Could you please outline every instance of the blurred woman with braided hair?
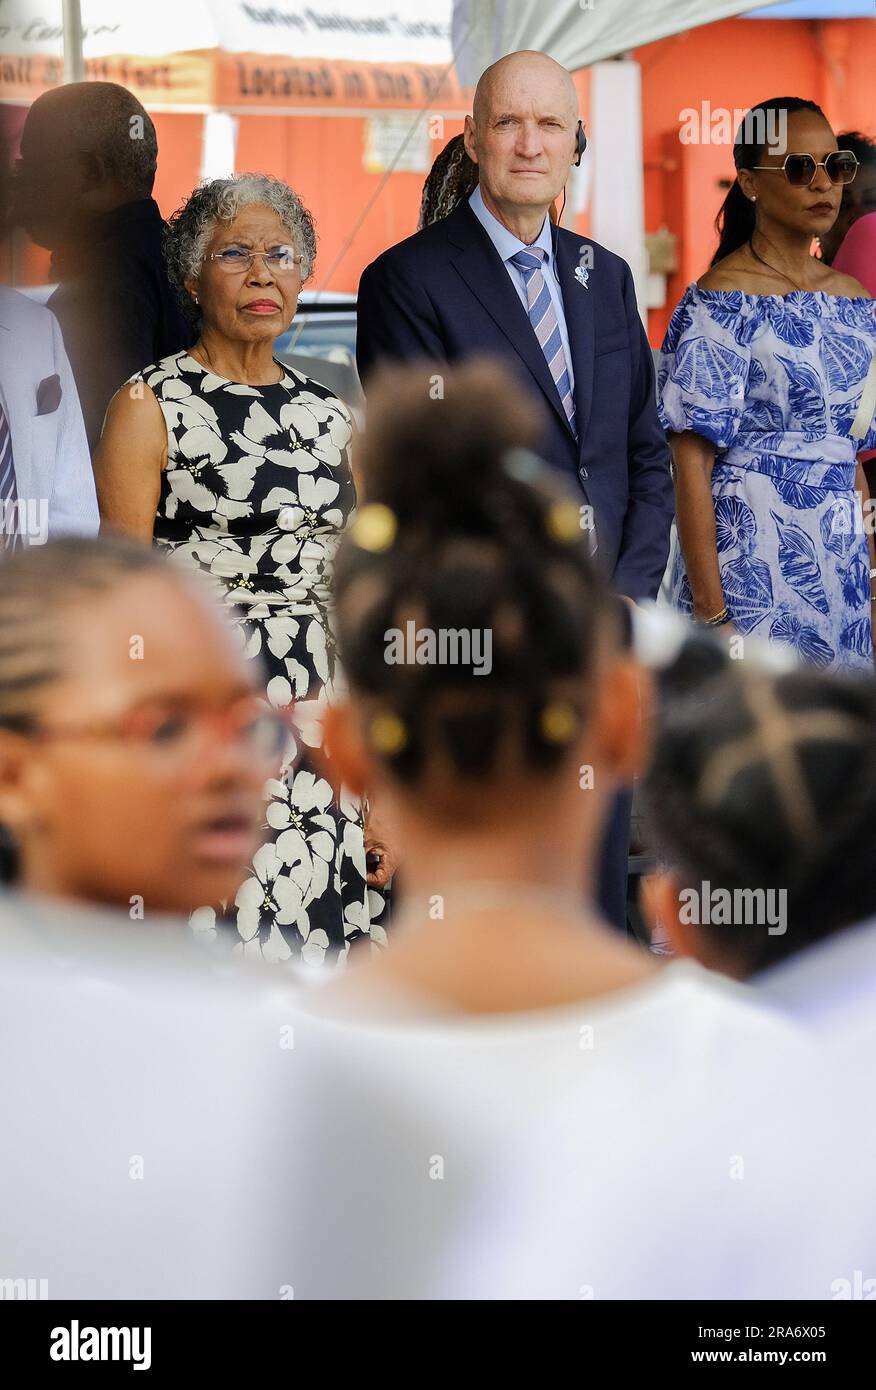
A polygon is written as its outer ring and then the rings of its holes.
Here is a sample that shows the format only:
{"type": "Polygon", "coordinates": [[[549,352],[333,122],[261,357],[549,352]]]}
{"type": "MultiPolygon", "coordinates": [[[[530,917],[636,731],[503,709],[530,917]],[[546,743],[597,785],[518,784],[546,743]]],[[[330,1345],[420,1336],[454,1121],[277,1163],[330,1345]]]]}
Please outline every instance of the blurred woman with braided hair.
{"type": "Polygon", "coordinates": [[[264,779],[289,738],[286,718],[259,705],[256,669],[244,658],[220,612],[212,604],[203,581],[173,571],[156,552],[112,534],[100,539],[68,538],[8,555],[0,567],[0,822],[3,828],[2,877],[18,893],[66,902],[112,906],[129,911],[139,902],[139,917],[186,912],[202,901],[232,894],[247,861],[260,842],[259,824],[264,814],[264,779]]]}
{"type": "Polygon", "coordinates": [[[274,1040],[289,1018],[287,1000],[275,1012],[262,975],[199,950],[185,922],[194,904],[232,894],[262,837],[265,781],[289,739],[285,715],[264,708],[256,664],[244,657],[231,625],[211,599],[203,578],[173,568],[150,547],[111,534],[99,539],[64,538],[0,557],[0,821],[6,834],[0,912],[0,1050],[9,1063],[0,1071],[0,1201],[3,1253],[12,1271],[35,1268],[58,1299],[256,1299],[273,1294],[287,1265],[289,1243],[276,1193],[293,1179],[295,1142],[279,1118],[290,1101],[290,1073],[274,1040]]]}
{"type": "Polygon", "coordinates": [[[390,369],[372,390],[363,456],[364,503],[340,546],[335,569],[335,623],[351,691],[327,713],[325,746],[335,771],[355,792],[367,786],[383,810],[404,862],[400,898],[387,951],[349,960],[346,973],[313,993],[308,1008],[325,1028],[317,1050],[328,1071],[312,1113],[318,1134],[312,1178],[298,1185],[306,1211],[295,1295],[349,1297],[579,1296],[584,1284],[609,1297],[670,1296],[794,1291],[797,1270],[779,1270],[759,1226],[765,1193],[780,1225],[787,1214],[772,1199],[788,1175],[783,1148],[766,1147],[758,1182],[728,1209],[724,1161],[717,1172],[711,1155],[740,1143],[760,1163],[763,1115],[795,1069],[786,1029],[752,1007],[745,992],[685,961],[664,965],[608,928],[595,903],[593,871],[607,810],[645,757],[650,685],[629,644],[629,611],[594,568],[578,503],[530,449],[538,423],[499,365],[471,363],[442,370],[440,398],[424,389],[422,368],[390,369]],[[555,1105],[563,1111],[562,1135],[545,1147],[540,1120],[555,1105]],[[308,1197],[316,1185],[332,1193],[330,1220],[308,1197]],[[523,1210],[541,1235],[517,1242],[523,1210]],[[729,1250],[742,1232],[751,1257],[741,1264],[729,1250]],[[572,1192],[559,1209],[553,1192],[572,1192]]]}
{"type": "MultiPolygon", "coordinates": [[[[790,1123],[797,1145],[812,1144],[820,1173],[817,1194],[799,1201],[802,1226],[819,1214],[829,1226],[830,1257],[821,1264],[819,1297],[851,1298],[855,1270],[872,1270],[876,1256],[876,1114],[871,1099],[876,1017],[876,681],[802,670],[773,675],[730,660],[723,671],[684,694],[670,691],[646,785],[663,868],[643,885],[645,915],[661,927],[678,953],[732,977],[749,981],[765,1005],[803,1030],[815,1044],[805,1092],[790,1123]],[[812,1128],[808,1140],[795,1133],[805,1115],[812,1128]]],[[[800,1253],[811,1264],[814,1244],[800,1253]]]]}
{"type": "Polygon", "coordinates": [[[729,661],[723,671],[685,694],[668,692],[645,789],[664,869],[644,886],[649,917],[663,927],[676,951],[735,978],[762,982],[796,978],[794,1011],[805,1015],[840,1011],[852,998],[827,963],[847,953],[857,990],[869,995],[868,1010],[876,1003],[876,879],[873,874],[876,816],[876,686],[872,679],[841,678],[806,670],[775,674],[749,672],[742,663],[729,661]],[[708,913],[688,911],[707,889],[713,907],[708,913]],[[731,911],[714,910],[721,898],[731,911]]]}

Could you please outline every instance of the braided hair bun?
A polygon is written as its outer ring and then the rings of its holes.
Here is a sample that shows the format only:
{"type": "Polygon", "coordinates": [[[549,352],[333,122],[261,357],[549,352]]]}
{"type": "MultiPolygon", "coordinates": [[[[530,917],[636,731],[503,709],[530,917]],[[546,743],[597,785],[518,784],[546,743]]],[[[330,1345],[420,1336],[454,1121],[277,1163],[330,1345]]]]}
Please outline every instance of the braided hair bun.
{"type": "Polygon", "coordinates": [[[539,430],[539,417],[508,371],[493,363],[474,362],[456,367],[421,365],[390,369],[374,380],[361,463],[366,499],[339,551],[335,574],[336,620],[341,652],[353,688],[371,698],[382,719],[374,747],[404,778],[418,778],[432,755],[448,756],[458,777],[475,777],[522,760],[533,770],[549,770],[561,761],[587,713],[588,678],[593,674],[600,638],[621,633],[618,604],[593,568],[581,499],[530,451],[539,430]]]}

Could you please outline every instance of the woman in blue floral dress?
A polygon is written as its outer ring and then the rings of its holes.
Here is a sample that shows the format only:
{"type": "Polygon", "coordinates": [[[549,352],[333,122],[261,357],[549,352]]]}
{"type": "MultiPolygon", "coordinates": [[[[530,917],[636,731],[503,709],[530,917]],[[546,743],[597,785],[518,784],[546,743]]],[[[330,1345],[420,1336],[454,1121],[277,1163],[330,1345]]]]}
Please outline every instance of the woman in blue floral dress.
{"type": "Polygon", "coordinates": [[[718,220],[723,234],[711,271],[685,292],[667,331],[658,379],[662,419],[672,445],[680,545],[671,577],[673,603],[686,613],[723,629],[790,644],[802,660],[827,668],[873,670],[871,599],[872,539],[864,526],[861,498],[868,495],[857,452],[875,447],[876,325],[873,302],[856,280],[835,272],[811,255],[812,238],[829,229],[837,214],[843,184],[855,171],[854,156],[839,152],[829,124],[814,103],[786,99],[756,107],[743,124],[734,147],[737,175],[718,220]]]}

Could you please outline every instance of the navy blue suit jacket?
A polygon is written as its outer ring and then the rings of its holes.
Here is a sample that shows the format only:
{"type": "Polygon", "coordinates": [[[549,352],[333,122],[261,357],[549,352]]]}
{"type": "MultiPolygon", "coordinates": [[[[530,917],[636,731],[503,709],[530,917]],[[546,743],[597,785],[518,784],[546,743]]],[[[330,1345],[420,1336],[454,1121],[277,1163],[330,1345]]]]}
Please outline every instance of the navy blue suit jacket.
{"type": "Polygon", "coordinates": [[[540,454],[583,490],[583,499],[593,507],[598,537],[597,559],[619,592],[634,599],[655,598],[665,568],[674,506],[668,446],[657,415],[653,358],[638,314],[631,272],[622,258],[566,229],[551,228],[571,350],[578,435],[576,442],[525,309],[495,248],[465,200],[450,215],[386,251],[363,272],[359,288],[357,356],[359,372],[366,387],[369,371],[381,361],[425,358],[449,363],[471,355],[500,357],[544,407],[540,454]],[[574,277],[584,247],[590,248],[588,288],[574,277]]]}

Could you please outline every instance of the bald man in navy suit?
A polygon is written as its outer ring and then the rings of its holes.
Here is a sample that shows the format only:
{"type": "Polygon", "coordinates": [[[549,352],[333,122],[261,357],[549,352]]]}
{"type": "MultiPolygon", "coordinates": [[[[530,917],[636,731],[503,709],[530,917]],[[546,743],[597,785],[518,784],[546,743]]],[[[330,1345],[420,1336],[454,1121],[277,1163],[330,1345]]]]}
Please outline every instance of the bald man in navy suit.
{"type": "MultiPolygon", "coordinates": [[[[428,359],[429,365],[483,355],[499,356],[542,407],[543,431],[539,452],[578,492],[594,529],[595,558],[618,592],[632,601],[656,597],[667,559],[674,505],[668,446],[658,419],[652,354],[638,313],[631,271],[622,259],[590,240],[553,225],[547,213],[586,146],[574,85],[567,71],[544,54],[523,51],[501,59],[481,76],[465,127],[465,147],[479,171],[479,186],[446,217],[385,252],[364,271],[359,286],[357,359],[366,392],[370,370],[383,361],[428,359]]],[[[600,898],[607,916],[620,927],[626,922],[626,876],[629,839],[629,793],[623,793],[610,823],[602,859],[600,898]]]]}

